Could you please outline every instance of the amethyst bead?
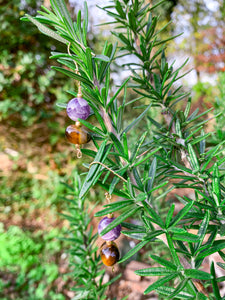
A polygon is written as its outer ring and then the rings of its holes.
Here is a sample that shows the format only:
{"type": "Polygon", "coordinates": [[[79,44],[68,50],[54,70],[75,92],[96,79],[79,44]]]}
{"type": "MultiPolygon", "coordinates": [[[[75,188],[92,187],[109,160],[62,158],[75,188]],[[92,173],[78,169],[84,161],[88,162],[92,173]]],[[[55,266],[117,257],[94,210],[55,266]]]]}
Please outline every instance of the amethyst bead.
{"type": "MultiPolygon", "coordinates": [[[[120,235],[121,229],[122,229],[120,224],[114,228],[104,235],[103,234],[102,239],[106,240],[107,241],[113,241],[119,237],[120,235]]],[[[115,221],[115,218],[111,218],[105,217],[99,222],[98,229],[98,233],[100,234],[104,228],[105,229],[114,219],[115,221]]]]}
{"type": "Polygon", "coordinates": [[[90,107],[85,99],[81,98],[82,97],[78,97],[72,99],[68,102],[66,110],[67,110],[67,114],[70,119],[74,121],[77,121],[78,118],[85,120],[89,117],[90,113],[90,107]]]}

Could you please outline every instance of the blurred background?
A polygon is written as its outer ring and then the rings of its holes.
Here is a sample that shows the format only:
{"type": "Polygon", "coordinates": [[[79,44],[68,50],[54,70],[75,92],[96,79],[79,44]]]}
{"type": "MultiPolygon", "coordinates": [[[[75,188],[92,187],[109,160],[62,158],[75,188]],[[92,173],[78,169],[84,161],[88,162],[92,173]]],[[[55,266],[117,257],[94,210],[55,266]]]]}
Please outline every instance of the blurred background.
{"type": "MultiPolygon", "coordinates": [[[[69,290],[73,280],[68,276],[63,276],[69,271],[67,250],[69,243],[56,238],[67,232],[68,224],[59,214],[67,209],[63,196],[66,192],[66,187],[61,182],[70,182],[73,173],[77,168],[82,170],[81,162],[76,159],[74,151],[64,138],[64,131],[69,122],[65,111],[56,106],[56,102],[68,102],[70,96],[66,91],[74,88],[74,83],[52,69],[56,62],[49,59],[51,51],[63,49],[55,40],[50,40],[44,35],[40,34],[34,26],[19,19],[25,14],[36,15],[42,4],[48,8],[51,1],[18,0],[0,1],[0,171],[0,300],[27,299],[31,300],[46,299],[55,300],[72,299],[73,293],[69,290]]],[[[175,66],[180,66],[188,56],[190,60],[185,70],[194,68],[182,81],[184,90],[190,90],[193,98],[193,109],[197,108],[204,109],[214,107],[212,115],[222,111],[222,116],[210,123],[208,130],[214,131],[210,143],[217,143],[225,139],[225,21],[225,0],[169,0],[157,9],[160,16],[160,27],[172,20],[164,35],[175,35],[182,32],[184,34],[168,45],[167,55],[170,62],[176,61],[175,66]]],[[[109,35],[110,27],[96,27],[96,25],[110,20],[96,5],[106,5],[107,1],[98,0],[94,1],[88,0],[90,20],[88,38],[90,46],[98,52],[109,35]]],[[[127,74],[119,71],[120,61],[113,69],[113,84],[119,84],[127,74]]],[[[70,0],[68,7],[74,19],[78,10],[82,9],[83,1],[70,0]]],[[[95,203],[98,192],[93,190],[89,199],[95,203]]]]}

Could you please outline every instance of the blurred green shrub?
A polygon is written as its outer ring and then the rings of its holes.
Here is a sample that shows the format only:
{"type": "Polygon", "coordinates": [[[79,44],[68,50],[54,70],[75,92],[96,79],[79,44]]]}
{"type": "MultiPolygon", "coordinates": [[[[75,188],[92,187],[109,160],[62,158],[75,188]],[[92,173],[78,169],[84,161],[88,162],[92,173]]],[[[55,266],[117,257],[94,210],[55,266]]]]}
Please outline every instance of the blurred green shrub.
{"type": "MultiPolygon", "coordinates": [[[[56,238],[60,235],[60,229],[52,229],[50,232],[43,234],[39,231],[32,233],[28,231],[24,231],[16,226],[10,226],[7,231],[4,231],[3,224],[0,222],[0,268],[2,272],[5,272],[4,280],[1,280],[0,286],[3,291],[2,294],[0,289],[1,300],[6,294],[4,290],[10,286],[15,285],[13,293],[17,295],[17,299],[32,299],[36,300],[41,299],[57,299],[62,300],[66,298],[62,295],[64,294],[57,293],[53,282],[60,276],[58,264],[54,259],[57,253],[60,254],[60,249],[62,249],[62,243],[64,243],[63,249],[65,249],[66,242],[63,242],[56,238]],[[10,280],[7,280],[7,273],[10,280]]],[[[10,293],[7,297],[7,299],[11,299],[10,293]]]]}
{"type": "Polygon", "coordinates": [[[218,79],[218,83],[219,95],[215,97],[215,114],[220,114],[216,119],[216,123],[215,127],[216,131],[216,137],[219,141],[217,142],[223,142],[225,139],[225,72],[221,72],[219,75],[218,79]]]}
{"type": "Polygon", "coordinates": [[[208,82],[203,82],[199,81],[193,86],[192,90],[194,91],[193,99],[194,103],[196,101],[202,100],[205,102],[203,103],[211,102],[212,97],[215,90],[215,87],[211,84],[208,82]]]}
{"type": "Polygon", "coordinates": [[[56,73],[54,70],[50,70],[49,67],[52,63],[49,59],[49,47],[53,50],[62,48],[57,42],[50,46],[48,39],[44,36],[40,36],[35,28],[20,21],[20,17],[27,11],[32,15],[39,9],[43,1],[36,1],[32,0],[22,1],[16,0],[14,1],[7,1],[7,4],[0,4],[0,29],[1,33],[0,56],[0,121],[9,118],[14,120],[22,121],[24,125],[29,125],[40,119],[47,118],[53,114],[55,114],[55,110],[52,105],[58,97],[61,103],[67,101],[69,97],[65,94],[65,90],[69,88],[73,81],[68,80],[66,84],[61,79],[61,75],[56,73]]]}

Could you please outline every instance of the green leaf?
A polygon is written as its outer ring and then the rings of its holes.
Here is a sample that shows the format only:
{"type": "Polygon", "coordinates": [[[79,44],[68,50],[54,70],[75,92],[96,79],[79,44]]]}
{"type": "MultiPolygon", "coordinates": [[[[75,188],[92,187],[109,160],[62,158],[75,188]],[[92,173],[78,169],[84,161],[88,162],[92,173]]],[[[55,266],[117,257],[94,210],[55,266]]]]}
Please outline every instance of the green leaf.
{"type": "Polygon", "coordinates": [[[51,68],[62,73],[68,76],[69,77],[84,83],[84,84],[89,86],[92,87],[93,87],[93,85],[91,81],[85,78],[84,77],[77,74],[61,67],[56,67],[54,66],[51,68]]]}
{"type": "Polygon", "coordinates": [[[62,16],[62,21],[63,19],[67,21],[66,23],[67,23],[69,27],[68,29],[74,34],[75,34],[73,25],[72,20],[69,13],[65,3],[63,0],[54,0],[54,2],[57,6],[59,14],[62,16]]]}
{"type": "Polygon", "coordinates": [[[215,269],[214,266],[214,262],[212,262],[210,268],[212,279],[212,284],[214,295],[216,299],[216,300],[220,300],[221,298],[218,286],[216,279],[215,269]]]}
{"type": "Polygon", "coordinates": [[[89,75],[91,80],[93,81],[93,68],[92,57],[91,50],[88,46],[86,49],[87,64],[88,70],[88,75],[89,75]]]}
{"type": "Polygon", "coordinates": [[[210,274],[200,270],[192,269],[186,269],[184,270],[184,274],[186,277],[202,280],[210,280],[212,279],[212,275],[210,275],[210,274]]]}
{"type": "Polygon", "coordinates": [[[196,300],[208,300],[209,298],[202,293],[198,292],[196,295],[196,300]]]}
{"type": "MultiPolygon", "coordinates": [[[[102,167],[100,164],[94,164],[92,165],[91,165],[90,169],[86,177],[79,194],[79,198],[81,198],[88,192],[90,188],[94,186],[95,182],[96,183],[100,176],[102,171],[100,171],[102,167]]],[[[110,151],[112,145],[105,145],[107,144],[107,140],[105,140],[101,145],[97,153],[94,161],[103,163],[107,156],[110,151]]]]}
{"type": "Polygon", "coordinates": [[[135,254],[141,249],[154,238],[162,234],[164,232],[161,230],[157,230],[157,231],[150,233],[146,239],[139,243],[133,248],[126,253],[123,257],[124,258],[120,259],[119,263],[121,263],[125,261],[135,254]]]}
{"type": "Polygon", "coordinates": [[[144,226],[138,225],[131,223],[126,222],[122,222],[121,225],[121,226],[126,228],[132,231],[136,231],[134,230],[142,232],[146,230],[144,226]]]}
{"type": "Polygon", "coordinates": [[[107,109],[109,108],[112,103],[117,97],[121,91],[125,86],[130,79],[130,77],[128,77],[121,85],[119,89],[117,90],[113,96],[109,101],[107,105],[107,109]]]}
{"type": "Polygon", "coordinates": [[[112,141],[113,141],[113,145],[114,145],[118,152],[121,156],[126,157],[123,149],[123,146],[116,136],[111,132],[109,134],[112,141]]]}
{"type": "Polygon", "coordinates": [[[112,203],[107,206],[110,206],[106,208],[96,213],[95,212],[95,217],[98,217],[109,214],[110,213],[117,211],[123,208],[134,204],[134,201],[132,200],[124,200],[122,201],[117,201],[112,203]]]}
{"type": "Polygon", "coordinates": [[[128,24],[131,29],[134,33],[136,33],[137,25],[135,16],[133,10],[130,10],[128,13],[128,18],[129,22],[128,24]]]}
{"type": "Polygon", "coordinates": [[[88,27],[88,8],[87,3],[88,2],[84,1],[84,19],[85,23],[84,30],[87,35],[88,27]]]}
{"type": "Polygon", "coordinates": [[[99,111],[99,107],[98,109],[97,107],[93,105],[92,108],[97,119],[99,123],[102,128],[102,129],[105,134],[107,133],[107,129],[105,124],[104,121],[103,117],[102,116],[99,111]]]}
{"type": "Polygon", "coordinates": [[[115,7],[117,11],[122,19],[126,19],[126,14],[123,9],[122,4],[121,6],[120,1],[116,1],[115,3],[116,3],[115,7]]]}
{"type": "Polygon", "coordinates": [[[139,243],[133,248],[126,253],[123,257],[124,258],[120,259],[118,263],[121,263],[125,261],[131,257],[144,247],[148,242],[149,244],[149,240],[145,240],[139,243]]]}
{"type": "Polygon", "coordinates": [[[199,256],[198,254],[197,259],[201,259],[206,257],[225,248],[225,242],[221,241],[218,241],[218,243],[214,242],[214,245],[208,249],[199,253],[199,256]]]}
{"type": "Polygon", "coordinates": [[[214,207],[215,205],[214,200],[211,198],[209,198],[211,197],[198,190],[196,190],[197,193],[201,195],[204,199],[208,200],[214,207]]]}
{"type": "Polygon", "coordinates": [[[199,242],[195,244],[195,251],[201,246],[206,234],[209,223],[210,217],[209,210],[206,210],[204,219],[203,220],[200,226],[198,233],[199,238],[199,242]]]}
{"type": "MultiPolygon", "coordinates": [[[[205,139],[204,139],[200,141],[200,154],[201,154],[205,153],[206,143],[205,139]]],[[[201,131],[201,136],[205,136],[204,130],[201,131]]]]}
{"type": "Polygon", "coordinates": [[[105,140],[101,145],[98,151],[94,160],[94,162],[96,162],[96,164],[91,165],[91,166],[88,173],[86,177],[86,181],[92,180],[91,179],[95,173],[96,173],[97,169],[101,168],[101,165],[97,163],[98,162],[102,162],[103,155],[105,154],[106,144],[107,144],[107,140],[105,140]]]}
{"type": "Polygon", "coordinates": [[[138,116],[134,121],[123,130],[122,135],[125,131],[125,133],[127,132],[140,122],[141,120],[146,114],[152,105],[153,104],[150,104],[143,113],[138,116]]]}
{"type": "Polygon", "coordinates": [[[221,268],[225,270],[225,263],[217,262],[217,265],[221,267],[221,268]]]}
{"type": "Polygon", "coordinates": [[[64,109],[67,107],[67,103],[56,103],[56,107],[57,106],[61,108],[65,108],[64,109]]]}
{"type": "Polygon", "coordinates": [[[190,111],[191,105],[191,98],[188,98],[188,103],[187,101],[186,107],[184,113],[185,118],[187,119],[190,111]]]}
{"type": "Polygon", "coordinates": [[[175,207],[175,204],[173,203],[170,208],[168,214],[167,212],[166,223],[165,221],[166,228],[168,228],[172,218],[175,207]]]}
{"type": "MultiPolygon", "coordinates": [[[[192,145],[196,144],[197,143],[205,141],[205,139],[211,135],[213,133],[208,133],[203,135],[202,135],[198,137],[194,137],[194,139],[189,143],[192,145]]],[[[201,153],[204,153],[204,151],[201,151],[201,153]]]]}
{"type": "Polygon", "coordinates": [[[128,143],[127,136],[125,132],[122,136],[123,147],[125,155],[129,161],[129,156],[128,143]]]}
{"type": "Polygon", "coordinates": [[[141,240],[142,241],[146,236],[146,231],[144,230],[143,232],[137,231],[130,231],[126,230],[124,231],[125,230],[121,231],[121,233],[133,239],[141,240]]]}
{"type": "MultiPolygon", "coordinates": [[[[143,158],[138,161],[138,162],[134,164],[134,167],[136,167],[141,164],[146,160],[148,159],[157,152],[161,149],[162,149],[162,146],[159,146],[159,147],[151,151],[150,149],[150,153],[146,154],[148,155],[143,155],[143,158]]],[[[141,153],[139,156],[142,157],[141,153]]]]}
{"type": "MultiPolygon", "coordinates": [[[[101,56],[101,63],[99,69],[99,80],[100,84],[102,82],[104,78],[107,73],[108,69],[115,54],[117,47],[117,43],[115,43],[112,47],[112,44],[107,45],[107,42],[105,45],[105,49],[103,51],[104,54],[101,54],[104,56],[101,56]],[[108,62],[104,61],[104,57],[109,57],[109,61],[108,62]]],[[[99,59],[99,57],[96,58],[99,59]]]]}
{"type": "Polygon", "coordinates": [[[150,255],[151,258],[161,265],[162,265],[169,269],[177,271],[175,270],[177,270],[177,266],[172,263],[169,261],[165,260],[162,258],[154,255],[150,255]]]}
{"type": "Polygon", "coordinates": [[[175,240],[177,240],[189,242],[198,242],[199,240],[199,236],[186,232],[184,233],[180,233],[182,234],[176,233],[175,232],[172,236],[172,239],[175,240]]]}
{"type": "Polygon", "coordinates": [[[187,168],[184,166],[170,159],[168,159],[168,163],[169,162],[174,166],[180,170],[188,173],[193,174],[193,171],[191,169],[187,168]]]}
{"type": "Polygon", "coordinates": [[[176,251],[171,237],[169,233],[167,232],[166,234],[168,245],[169,248],[175,264],[178,266],[181,266],[181,264],[179,260],[179,258],[176,251]]]}
{"type": "Polygon", "coordinates": [[[147,135],[147,131],[145,131],[137,141],[135,145],[133,151],[132,149],[131,157],[130,161],[132,162],[135,161],[138,153],[147,135]]]}
{"type": "Polygon", "coordinates": [[[135,275],[136,274],[140,276],[164,276],[169,274],[173,274],[176,273],[177,275],[177,272],[173,270],[164,268],[162,267],[149,267],[151,268],[142,269],[135,271],[135,275]]]}
{"type": "Polygon", "coordinates": [[[159,93],[160,93],[161,85],[161,80],[159,75],[155,73],[153,73],[153,77],[156,91],[159,93]]]}
{"type": "Polygon", "coordinates": [[[102,236],[107,233],[115,227],[120,224],[121,224],[121,222],[128,218],[130,216],[135,214],[140,208],[141,207],[134,207],[134,208],[127,210],[119,216],[114,220],[101,232],[101,236],[102,236]]]}
{"type": "Polygon", "coordinates": [[[214,196],[214,198],[216,202],[216,203],[218,207],[221,199],[220,188],[220,180],[218,167],[217,163],[215,163],[213,169],[213,174],[212,185],[214,196]]]}
{"type": "Polygon", "coordinates": [[[61,36],[51,29],[50,29],[46,26],[42,24],[34,18],[29,15],[25,14],[25,15],[33,24],[37,26],[40,31],[44,34],[67,45],[69,42],[69,41],[61,37],[61,36]]]}
{"type": "Polygon", "coordinates": [[[196,109],[192,114],[187,120],[184,124],[185,125],[189,124],[189,123],[194,121],[203,116],[206,114],[207,114],[212,110],[215,108],[211,108],[198,115],[197,114],[199,110],[200,109],[196,109]]]}
{"type": "Polygon", "coordinates": [[[98,60],[106,62],[110,62],[110,58],[108,56],[100,54],[101,55],[95,55],[94,59],[95,58],[97,60],[98,60]]]}
{"type": "Polygon", "coordinates": [[[146,191],[148,192],[152,189],[154,182],[154,181],[156,174],[157,164],[157,160],[155,156],[152,162],[151,166],[149,170],[149,174],[148,175],[150,179],[149,179],[147,183],[147,187],[146,191]]]}
{"type": "MultiPolygon", "coordinates": [[[[158,287],[156,290],[156,292],[168,297],[174,293],[176,289],[171,287],[164,286],[162,287],[158,287]]],[[[184,299],[193,300],[194,295],[191,295],[185,292],[181,291],[182,292],[178,292],[180,293],[176,295],[176,298],[184,300],[184,299]]],[[[170,297],[169,299],[171,299],[170,297]]]]}
{"type": "Polygon", "coordinates": [[[176,296],[185,289],[186,284],[187,286],[188,280],[189,279],[186,279],[182,280],[170,296],[170,299],[174,299],[175,295],[176,296]]]}
{"type": "MultiPolygon", "coordinates": [[[[126,193],[122,191],[115,188],[114,189],[112,194],[116,195],[123,198],[130,199],[130,196],[126,193]]],[[[108,186],[110,185],[102,182],[103,181],[98,181],[98,185],[99,185],[107,191],[108,191],[110,186],[108,186]]]]}
{"type": "MultiPolygon", "coordinates": [[[[204,127],[202,126],[201,126],[196,129],[197,130],[191,131],[191,133],[185,138],[185,142],[186,142],[192,137],[199,131],[204,127]]],[[[194,138],[195,140],[195,137],[194,138]]]]}
{"type": "MultiPolygon", "coordinates": [[[[133,168],[133,171],[132,169],[134,177],[137,185],[138,185],[140,189],[143,189],[143,186],[141,178],[139,173],[137,169],[138,168],[133,168]]],[[[146,194],[145,197],[146,199],[146,194]]]]}
{"type": "Polygon", "coordinates": [[[98,127],[94,126],[90,123],[85,120],[81,119],[78,119],[81,124],[85,126],[98,135],[99,135],[104,138],[106,138],[106,136],[104,132],[100,129],[98,127]]]}
{"type": "Polygon", "coordinates": [[[202,167],[201,170],[203,172],[211,161],[212,161],[212,158],[218,154],[219,149],[225,142],[224,140],[223,142],[222,142],[211,149],[206,153],[205,154],[207,158],[207,160],[202,167]]]}
{"type": "Polygon", "coordinates": [[[161,286],[165,283],[177,277],[179,273],[173,273],[175,274],[171,274],[166,276],[165,277],[158,280],[151,285],[144,291],[144,295],[145,295],[156,289],[161,286]]]}
{"type": "Polygon", "coordinates": [[[218,252],[221,258],[225,261],[225,253],[224,253],[221,251],[218,252]]]}
{"type": "Polygon", "coordinates": [[[160,1],[154,5],[152,5],[149,9],[149,11],[155,10],[154,9],[167,1],[168,0],[162,0],[160,1]]]}
{"type": "Polygon", "coordinates": [[[175,127],[176,129],[176,134],[181,138],[182,138],[181,127],[181,125],[179,119],[176,119],[175,127]]]}
{"type": "Polygon", "coordinates": [[[114,177],[112,181],[111,182],[109,190],[109,193],[112,194],[115,187],[119,181],[123,180],[120,178],[121,176],[123,178],[125,177],[123,177],[125,173],[126,173],[128,168],[129,168],[129,165],[127,165],[125,166],[119,170],[118,170],[115,172],[116,174],[113,175],[115,175],[114,177]],[[119,178],[118,176],[116,176],[117,173],[120,176],[119,178]]]}
{"type": "Polygon", "coordinates": [[[170,224],[170,227],[174,226],[188,213],[194,204],[194,201],[192,201],[187,204],[186,205],[183,209],[179,211],[177,215],[175,216],[170,224]]]}
{"type": "Polygon", "coordinates": [[[198,172],[199,170],[199,166],[198,159],[194,150],[191,144],[188,144],[188,151],[190,156],[190,160],[192,167],[196,173],[197,170],[198,172]]]}
{"type": "Polygon", "coordinates": [[[156,213],[154,209],[149,205],[151,204],[147,204],[144,200],[142,203],[147,213],[152,217],[153,221],[157,224],[162,228],[164,228],[165,227],[163,221],[159,215],[159,214],[156,213]]]}

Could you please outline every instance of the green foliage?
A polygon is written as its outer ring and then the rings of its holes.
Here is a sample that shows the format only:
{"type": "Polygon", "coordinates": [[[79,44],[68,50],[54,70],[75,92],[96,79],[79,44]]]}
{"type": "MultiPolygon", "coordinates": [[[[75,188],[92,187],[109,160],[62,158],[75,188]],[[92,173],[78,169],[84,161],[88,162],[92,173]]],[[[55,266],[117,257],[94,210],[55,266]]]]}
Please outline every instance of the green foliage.
{"type": "MultiPolygon", "coordinates": [[[[0,252],[1,258],[0,265],[1,271],[11,275],[8,282],[6,279],[2,284],[2,293],[11,285],[15,284],[15,290],[21,298],[19,299],[50,299],[54,300],[59,299],[65,299],[64,294],[57,294],[56,288],[48,291],[47,287],[54,284],[54,281],[60,276],[58,264],[51,257],[57,253],[60,254],[62,243],[57,238],[60,230],[54,229],[42,236],[38,231],[31,236],[31,232],[21,230],[18,226],[10,226],[7,231],[4,231],[2,222],[1,224],[0,235],[0,252]],[[10,278],[14,277],[14,284],[10,278]]],[[[0,291],[1,299],[3,295],[0,291]]],[[[63,247],[67,244],[64,242],[63,247]]]]}
{"type": "Polygon", "coordinates": [[[225,111],[225,72],[221,73],[220,72],[218,79],[218,84],[219,94],[215,99],[215,114],[220,114],[218,118],[216,118],[216,126],[215,124],[216,133],[214,137],[216,139],[217,139],[216,143],[224,141],[225,137],[225,117],[224,119],[225,111]]]}
{"type": "Polygon", "coordinates": [[[79,191],[81,187],[81,183],[80,178],[76,172],[74,175],[73,186],[68,186],[68,191],[70,191],[65,199],[69,202],[70,215],[63,215],[70,223],[70,230],[68,233],[68,237],[64,239],[71,243],[70,257],[72,272],[76,285],[72,290],[75,291],[76,295],[74,299],[86,299],[91,300],[100,299],[98,300],[106,299],[105,293],[108,286],[120,277],[120,274],[106,283],[103,283],[103,278],[105,274],[105,270],[102,267],[98,253],[98,249],[95,244],[98,234],[93,235],[93,227],[91,224],[91,219],[89,215],[87,199],[78,198],[79,191]]]}
{"type": "MultiPolygon", "coordinates": [[[[16,119],[23,122],[23,124],[28,126],[32,124],[36,121],[48,118],[52,115],[54,111],[50,105],[55,102],[56,98],[60,98],[63,103],[69,99],[61,90],[63,85],[64,90],[69,89],[72,85],[72,81],[62,82],[62,77],[53,70],[49,71],[50,60],[48,59],[48,55],[45,51],[46,47],[50,46],[48,39],[39,35],[36,29],[20,21],[20,17],[27,11],[33,14],[40,8],[42,1],[35,1],[33,0],[25,1],[22,5],[20,0],[6,2],[8,3],[0,6],[0,21],[1,38],[2,42],[0,46],[0,59],[1,63],[0,68],[0,121],[7,119],[15,122],[16,119]],[[55,78],[54,84],[51,80],[55,78]]],[[[57,42],[50,47],[61,47],[57,42]]]]}
{"type": "Polygon", "coordinates": [[[55,172],[49,171],[44,181],[36,179],[30,174],[24,174],[22,171],[21,173],[17,171],[17,175],[12,180],[12,176],[5,177],[1,177],[2,187],[0,195],[0,201],[4,206],[13,208],[14,205],[21,206],[20,212],[21,212],[22,206],[28,201],[32,199],[38,200],[38,203],[30,203],[29,210],[30,212],[36,207],[51,207],[51,210],[59,201],[59,196],[64,193],[66,189],[61,183],[63,180],[67,180],[67,176],[60,176],[55,172]],[[52,191],[54,188],[54,194],[52,191]]]}
{"type": "MultiPolygon", "coordinates": [[[[96,214],[97,216],[116,211],[120,212],[119,217],[103,230],[102,234],[106,233],[119,223],[126,225],[126,219],[134,215],[139,218],[141,225],[133,225],[124,232],[127,236],[136,238],[141,241],[123,257],[120,262],[125,261],[155,239],[165,244],[171,256],[165,260],[152,253],[152,258],[159,263],[160,267],[141,270],[135,272],[142,276],[161,276],[145,290],[145,294],[154,290],[160,295],[164,295],[168,298],[191,299],[216,299],[207,287],[211,283],[217,300],[221,298],[213,264],[207,273],[200,270],[204,258],[223,249],[225,245],[223,240],[225,216],[224,205],[225,200],[224,169],[224,158],[221,154],[224,150],[224,142],[218,143],[214,146],[207,145],[209,134],[204,134],[203,125],[209,121],[204,118],[212,109],[199,113],[199,109],[191,111],[191,99],[187,93],[182,92],[179,80],[186,74],[179,74],[187,59],[177,70],[167,62],[165,51],[166,43],[176,37],[167,37],[161,40],[161,33],[165,28],[157,30],[158,17],[154,15],[154,9],[165,1],[161,1],[152,6],[146,5],[139,1],[113,1],[111,5],[102,9],[113,18],[115,26],[113,33],[119,40],[119,46],[105,43],[100,55],[88,47],[86,39],[88,26],[86,3],[84,7],[83,20],[79,11],[76,22],[72,21],[65,4],[63,0],[51,0],[52,11],[44,10],[34,19],[26,17],[43,32],[54,39],[61,40],[64,45],[63,52],[53,52],[51,56],[64,66],[53,68],[73,79],[80,80],[84,96],[93,110],[97,125],[93,127],[88,121],[79,120],[91,130],[95,150],[82,150],[90,159],[90,164],[85,164],[86,170],[82,184],[74,188],[79,199],[74,202],[75,210],[85,206],[90,189],[100,186],[109,192],[125,199],[126,206],[120,201],[105,205],[104,209],[96,214]],[[116,56],[128,58],[124,64],[131,72],[131,76],[112,95],[110,84],[110,69],[112,62],[116,60],[116,56]],[[167,207],[167,215],[160,214],[167,195],[175,189],[190,189],[191,195],[176,196],[182,208],[175,216],[174,207],[167,207]],[[134,103],[142,106],[142,112],[126,125],[126,110],[130,105],[131,109],[134,103]],[[137,93],[138,97],[127,103],[126,95],[130,88],[137,93]],[[152,107],[157,108],[159,116],[156,120],[148,115],[152,107]],[[130,132],[137,130],[137,124],[142,127],[142,132],[135,135],[130,132]],[[117,97],[122,90],[124,94],[124,99],[117,97]],[[195,279],[200,279],[200,285],[195,285],[195,279]],[[146,129],[146,120],[151,121],[146,129]],[[183,108],[176,106],[179,101],[183,108]],[[75,71],[78,65],[79,74],[75,71]],[[150,130],[154,133],[148,134],[150,130]]],[[[91,233],[84,228],[83,234],[73,239],[75,250],[74,255],[80,248],[81,243],[85,244],[84,239],[92,241],[91,233]]],[[[76,290],[78,298],[91,299],[93,286],[87,272],[88,289],[84,293],[82,284],[76,290]]],[[[88,253],[85,245],[82,250],[76,264],[83,265],[88,253]]],[[[76,230],[86,219],[86,211],[79,220],[74,216],[68,220],[76,220],[76,230]]],[[[83,270],[75,269],[73,273],[84,281],[86,264],[83,270]]],[[[95,255],[91,274],[97,274],[98,261],[95,255]]],[[[96,290],[95,296],[102,297],[102,293],[96,290]]]]}

